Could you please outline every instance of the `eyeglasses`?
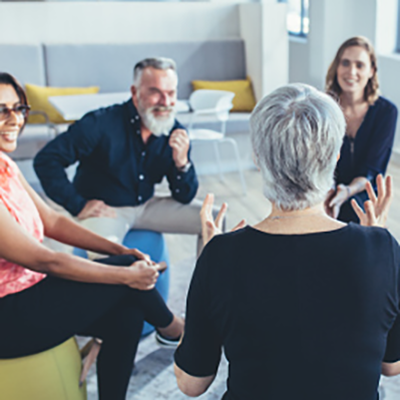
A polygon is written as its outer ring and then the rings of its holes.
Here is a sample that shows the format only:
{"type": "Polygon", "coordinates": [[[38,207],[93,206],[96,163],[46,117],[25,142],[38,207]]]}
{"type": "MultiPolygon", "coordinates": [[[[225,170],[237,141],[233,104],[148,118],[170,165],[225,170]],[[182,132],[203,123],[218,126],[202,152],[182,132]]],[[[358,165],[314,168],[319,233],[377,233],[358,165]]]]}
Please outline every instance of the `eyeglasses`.
{"type": "Polygon", "coordinates": [[[11,116],[11,112],[13,112],[16,114],[21,115],[25,118],[29,115],[30,106],[26,105],[19,105],[12,108],[11,108],[4,106],[0,106],[0,121],[5,120],[11,116]]]}

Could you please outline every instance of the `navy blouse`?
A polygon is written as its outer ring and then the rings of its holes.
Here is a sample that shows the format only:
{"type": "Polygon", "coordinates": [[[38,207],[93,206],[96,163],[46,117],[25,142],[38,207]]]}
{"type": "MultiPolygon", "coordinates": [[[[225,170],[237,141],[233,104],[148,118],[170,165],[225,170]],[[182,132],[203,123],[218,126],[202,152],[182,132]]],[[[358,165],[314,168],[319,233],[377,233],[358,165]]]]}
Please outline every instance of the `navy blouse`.
{"type": "Polygon", "coordinates": [[[355,139],[345,136],[336,170],[336,184],[349,184],[355,177],[365,177],[374,184],[376,176],[381,173],[385,174],[392,150],[395,132],[398,111],[395,105],[383,97],[379,97],[375,103],[369,107],[363,122],[357,132],[355,139]]]}
{"type": "Polygon", "coordinates": [[[192,279],[187,300],[185,335],[175,354],[175,363],[190,376],[205,377],[216,374],[223,349],[229,364],[229,375],[224,400],[377,400],[382,361],[393,362],[400,360],[400,248],[395,239],[384,228],[364,227],[352,223],[335,231],[295,235],[269,234],[249,227],[216,237],[206,246],[198,260],[192,279]]]}

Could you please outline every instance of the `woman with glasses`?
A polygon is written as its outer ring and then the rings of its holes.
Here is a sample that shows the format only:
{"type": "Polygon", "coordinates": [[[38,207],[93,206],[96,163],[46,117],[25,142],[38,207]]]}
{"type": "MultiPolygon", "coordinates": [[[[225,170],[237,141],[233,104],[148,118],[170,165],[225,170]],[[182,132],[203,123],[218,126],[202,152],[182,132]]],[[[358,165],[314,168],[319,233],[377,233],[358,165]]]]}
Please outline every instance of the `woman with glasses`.
{"type": "Polygon", "coordinates": [[[29,108],[24,90],[12,76],[6,73],[0,73],[0,322],[0,358],[15,358],[37,353],[56,346],[76,334],[95,336],[103,341],[97,361],[99,396],[102,400],[124,400],[144,319],[156,326],[160,334],[172,339],[182,335],[183,321],[172,314],[154,287],[158,277],[160,266],[151,261],[148,256],[135,249],[130,249],[107,240],[83,228],[71,219],[58,214],[47,206],[28,184],[15,163],[6,155],[16,149],[18,136],[22,133],[28,114],[29,108]],[[41,244],[44,235],[69,245],[112,256],[95,263],[69,254],[52,251],[41,244]]]}
{"type": "MultiPolygon", "coordinates": [[[[254,157],[263,177],[263,192],[273,205],[270,215],[258,223],[230,233],[216,236],[207,244],[198,260],[188,294],[184,337],[175,354],[175,371],[179,387],[190,396],[197,396],[206,391],[216,375],[223,349],[229,364],[229,373],[224,400],[376,400],[381,370],[387,374],[400,374],[400,246],[386,229],[343,223],[326,215],[324,201],[334,179],[334,171],[345,131],[345,120],[341,109],[331,97],[307,85],[294,84],[279,88],[260,101],[254,110],[250,120],[251,138],[254,157]]],[[[365,185],[373,200],[365,205],[366,214],[353,202],[363,224],[384,224],[391,198],[391,183],[378,176],[378,199],[369,184],[365,185]]],[[[207,196],[202,213],[205,239],[215,235],[221,217],[214,223],[211,213],[212,198],[207,196]]]]}
{"type": "Polygon", "coordinates": [[[335,185],[326,203],[328,211],[333,217],[346,222],[353,221],[357,222],[358,218],[350,206],[350,199],[354,198],[361,203],[366,200],[367,194],[365,190],[367,182],[371,182],[376,190],[376,178],[378,174],[385,174],[392,150],[397,118],[397,108],[393,103],[379,95],[379,85],[377,71],[377,61],[375,51],[369,40],[363,37],[354,37],[345,41],[339,48],[329,68],[326,78],[326,91],[338,99],[346,119],[346,132],[335,173],[335,185]]]}

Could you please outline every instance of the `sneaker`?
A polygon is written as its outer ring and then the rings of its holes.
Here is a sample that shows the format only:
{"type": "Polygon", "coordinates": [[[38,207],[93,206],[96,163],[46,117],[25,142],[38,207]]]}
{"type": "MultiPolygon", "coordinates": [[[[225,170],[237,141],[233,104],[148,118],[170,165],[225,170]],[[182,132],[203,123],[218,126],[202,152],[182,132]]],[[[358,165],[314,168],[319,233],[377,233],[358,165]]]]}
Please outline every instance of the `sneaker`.
{"type": "Polygon", "coordinates": [[[173,348],[175,349],[178,345],[180,340],[180,336],[176,338],[167,338],[163,336],[158,332],[156,330],[155,337],[155,338],[158,344],[163,347],[168,348],[173,348]]]}

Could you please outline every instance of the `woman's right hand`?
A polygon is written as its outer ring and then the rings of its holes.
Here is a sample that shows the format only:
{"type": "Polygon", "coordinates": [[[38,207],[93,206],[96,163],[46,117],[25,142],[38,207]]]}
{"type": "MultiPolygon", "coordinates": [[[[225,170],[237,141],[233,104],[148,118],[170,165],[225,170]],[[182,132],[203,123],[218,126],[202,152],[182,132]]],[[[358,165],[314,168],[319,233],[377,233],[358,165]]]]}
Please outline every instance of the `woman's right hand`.
{"type": "MultiPolygon", "coordinates": [[[[214,236],[222,233],[222,223],[227,210],[227,204],[223,203],[215,220],[214,219],[212,214],[214,202],[214,196],[212,193],[208,193],[205,198],[201,209],[200,214],[202,229],[203,244],[206,245],[214,236]]],[[[238,223],[231,231],[234,231],[242,228],[246,225],[246,221],[244,219],[238,223]]]]}
{"type": "Polygon", "coordinates": [[[390,176],[386,176],[385,180],[381,174],[377,176],[376,180],[378,196],[377,197],[369,181],[366,185],[366,190],[370,199],[364,202],[364,211],[353,198],[351,204],[360,221],[360,224],[364,226],[376,226],[385,227],[391,202],[393,198],[392,181],[390,176]]]}
{"type": "Polygon", "coordinates": [[[148,290],[153,289],[157,281],[159,274],[159,265],[145,260],[141,260],[134,262],[131,266],[123,268],[128,273],[127,283],[126,283],[129,287],[141,290],[148,290]]]}

